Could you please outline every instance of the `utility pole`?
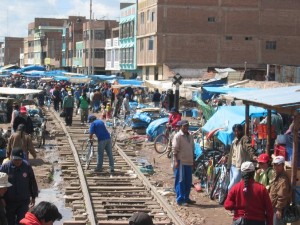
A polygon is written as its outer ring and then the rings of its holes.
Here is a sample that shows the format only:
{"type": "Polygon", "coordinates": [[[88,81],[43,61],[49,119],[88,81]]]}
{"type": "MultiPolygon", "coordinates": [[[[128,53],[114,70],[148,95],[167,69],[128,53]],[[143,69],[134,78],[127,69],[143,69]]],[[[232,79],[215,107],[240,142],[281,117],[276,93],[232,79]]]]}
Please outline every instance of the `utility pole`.
{"type": "Polygon", "coordinates": [[[92,31],[91,33],[92,24],[91,26],[92,20],[92,0],[90,0],[90,8],[89,23],[89,41],[88,56],[89,61],[88,64],[88,75],[91,75],[91,60],[93,60],[92,57],[91,39],[92,31]]]}
{"type": "Polygon", "coordinates": [[[182,83],[182,77],[178,72],[172,79],[173,86],[174,85],[176,86],[175,93],[175,103],[174,105],[177,111],[178,110],[179,112],[179,87],[182,83]]]}

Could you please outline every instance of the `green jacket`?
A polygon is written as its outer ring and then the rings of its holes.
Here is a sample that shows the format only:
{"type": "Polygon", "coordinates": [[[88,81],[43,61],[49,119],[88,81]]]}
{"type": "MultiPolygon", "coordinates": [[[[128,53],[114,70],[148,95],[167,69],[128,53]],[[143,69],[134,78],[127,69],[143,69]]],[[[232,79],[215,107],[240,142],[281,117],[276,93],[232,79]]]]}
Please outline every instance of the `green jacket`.
{"type": "Polygon", "coordinates": [[[82,95],[79,99],[80,103],[79,102],[79,107],[82,109],[88,109],[89,107],[88,99],[86,96],[85,99],[82,95]]]}
{"type": "Polygon", "coordinates": [[[255,173],[255,178],[254,176],[255,181],[265,186],[268,191],[270,186],[269,186],[271,182],[274,178],[275,174],[273,169],[270,167],[265,171],[263,171],[255,173]]]}
{"type": "Polygon", "coordinates": [[[74,97],[70,96],[66,96],[63,101],[63,108],[73,108],[74,106],[74,97]]]}

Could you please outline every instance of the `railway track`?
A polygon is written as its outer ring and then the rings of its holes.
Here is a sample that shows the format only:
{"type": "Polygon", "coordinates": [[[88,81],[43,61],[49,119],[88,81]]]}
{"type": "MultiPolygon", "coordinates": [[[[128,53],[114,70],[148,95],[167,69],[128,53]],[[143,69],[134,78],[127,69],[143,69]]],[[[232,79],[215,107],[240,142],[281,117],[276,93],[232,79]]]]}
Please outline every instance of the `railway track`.
{"type": "MultiPolygon", "coordinates": [[[[97,173],[93,172],[96,165],[96,153],[91,162],[89,170],[85,170],[85,164],[80,157],[83,153],[81,148],[82,142],[88,138],[88,134],[84,134],[88,127],[80,125],[79,117],[74,117],[72,127],[66,127],[62,118],[55,112],[49,110],[48,117],[52,117],[51,121],[56,129],[56,136],[61,164],[62,175],[65,184],[69,184],[64,187],[66,203],[73,209],[74,217],[74,221],[64,221],[64,225],[78,224],[101,225],[123,225],[128,224],[128,220],[134,212],[145,212],[152,216],[155,225],[184,225],[181,219],[164,198],[158,193],[156,189],[140,171],[135,159],[135,151],[143,146],[136,146],[129,148],[117,142],[113,151],[115,166],[115,173],[109,173],[108,168],[108,159],[105,153],[104,158],[103,172],[97,173]]],[[[94,145],[97,146],[97,141],[94,145]]]]}

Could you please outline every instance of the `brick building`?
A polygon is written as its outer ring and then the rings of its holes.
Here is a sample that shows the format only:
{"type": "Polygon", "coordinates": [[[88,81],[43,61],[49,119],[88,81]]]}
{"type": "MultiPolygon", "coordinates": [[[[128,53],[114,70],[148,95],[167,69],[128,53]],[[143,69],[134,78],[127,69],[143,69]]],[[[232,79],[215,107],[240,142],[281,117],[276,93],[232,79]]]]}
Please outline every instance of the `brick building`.
{"type": "Polygon", "coordinates": [[[176,68],[187,69],[193,69],[213,67],[224,67],[243,68],[246,64],[248,69],[266,68],[266,64],[300,65],[300,17],[300,1],[294,0],[208,0],[171,0],[138,0],[137,54],[137,66],[141,68],[145,79],[156,80],[165,79],[172,75],[176,68]]]}
{"type": "Polygon", "coordinates": [[[20,65],[20,52],[23,47],[23,43],[24,39],[23,38],[15,37],[5,37],[3,42],[0,43],[0,66],[8,65],[9,64],[13,64],[20,65]]]}

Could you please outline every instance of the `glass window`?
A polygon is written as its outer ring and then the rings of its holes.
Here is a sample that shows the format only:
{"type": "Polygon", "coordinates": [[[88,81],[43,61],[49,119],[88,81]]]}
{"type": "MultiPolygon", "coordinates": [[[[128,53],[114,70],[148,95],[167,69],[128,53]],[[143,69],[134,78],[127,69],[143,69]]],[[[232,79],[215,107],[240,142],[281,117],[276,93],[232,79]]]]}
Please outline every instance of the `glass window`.
{"type": "Polygon", "coordinates": [[[154,10],[151,14],[151,21],[153,22],[155,19],[155,14],[154,10]]]}
{"type": "Polygon", "coordinates": [[[144,49],[144,39],[140,39],[140,51],[143,51],[144,49]]]}
{"type": "Polygon", "coordinates": [[[102,58],[100,59],[104,58],[105,54],[105,50],[103,49],[94,49],[94,58],[102,58]]]}
{"type": "Polygon", "coordinates": [[[266,41],[266,49],[272,50],[276,50],[276,41],[266,41]]]}
{"type": "Polygon", "coordinates": [[[225,40],[232,40],[234,38],[231,36],[227,36],[226,35],[225,40]]]}
{"type": "Polygon", "coordinates": [[[148,44],[148,50],[153,50],[154,48],[154,37],[152,36],[153,37],[149,37],[148,44]]]}
{"type": "Polygon", "coordinates": [[[144,16],[144,12],[142,12],[141,15],[141,24],[144,24],[144,18],[145,20],[144,16]]]}
{"type": "Polygon", "coordinates": [[[208,22],[212,23],[216,22],[216,21],[215,17],[208,17],[208,22]]]}
{"type": "Polygon", "coordinates": [[[120,51],[121,50],[117,49],[115,51],[115,61],[119,61],[119,57],[120,51]]]}
{"type": "Polygon", "coordinates": [[[96,30],[94,31],[95,39],[96,40],[104,40],[105,38],[105,30],[96,30]]]}
{"type": "Polygon", "coordinates": [[[111,61],[111,50],[107,50],[106,53],[106,61],[109,62],[111,61]]]}

